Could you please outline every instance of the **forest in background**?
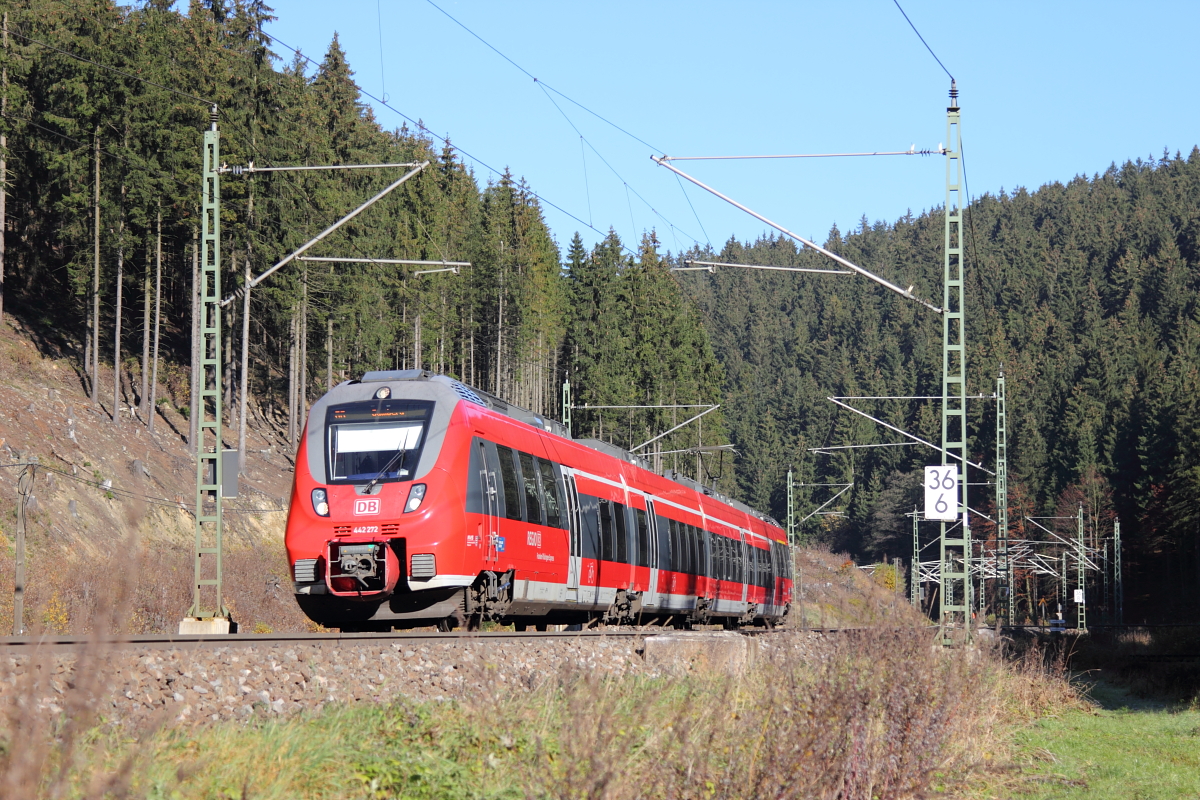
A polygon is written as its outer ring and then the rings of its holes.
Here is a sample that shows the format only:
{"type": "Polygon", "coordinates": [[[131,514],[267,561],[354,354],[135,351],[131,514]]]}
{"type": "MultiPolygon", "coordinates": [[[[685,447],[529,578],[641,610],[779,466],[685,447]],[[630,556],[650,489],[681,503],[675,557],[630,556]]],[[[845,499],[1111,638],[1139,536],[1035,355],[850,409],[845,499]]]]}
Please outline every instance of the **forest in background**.
{"type": "MultiPolygon", "coordinates": [[[[530,187],[506,171],[482,184],[451,145],[421,127],[386,130],[363,102],[336,35],[319,63],[299,54],[282,62],[263,31],[273,12],[262,0],[194,2],[181,14],[166,0],[124,7],[107,0],[31,0],[6,6],[6,45],[2,48],[7,307],[56,332],[78,355],[81,374],[97,402],[148,421],[155,297],[161,267],[162,357],[179,365],[190,362],[202,131],[208,127],[210,102],[218,107],[223,164],[245,166],[368,164],[431,161],[430,166],[307,253],[318,256],[471,262],[457,274],[413,275],[421,266],[293,262],[251,293],[247,395],[285,424],[294,443],[307,406],[332,384],[368,370],[420,368],[446,373],[542,414],[560,417],[562,381],[571,374],[578,405],[644,405],[717,403],[723,379],[694,306],[677,289],[652,232],[636,243],[623,243],[613,232],[589,252],[577,235],[563,256],[530,187]],[[96,358],[122,364],[122,385],[97,386],[91,376],[96,358]]],[[[256,276],[398,177],[400,169],[279,173],[222,176],[222,287],[225,295],[242,285],[244,269],[256,276]]],[[[597,411],[576,412],[576,432],[630,447],[671,426],[671,410],[597,411]]],[[[222,313],[226,419],[237,425],[242,307],[235,301],[222,313]]],[[[685,429],[655,444],[656,452],[697,445],[699,432],[685,429]]],[[[705,417],[704,442],[725,442],[720,411],[705,417]]],[[[662,464],[695,475],[700,463],[673,454],[662,464]]]]}
{"type": "MultiPolygon", "coordinates": [[[[1127,619],[1193,618],[1200,598],[1200,460],[1200,149],[1185,157],[1168,155],[1112,166],[1102,175],[978,197],[966,217],[968,394],[993,395],[1002,364],[1007,385],[1010,534],[1013,538],[1050,539],[1024,517],[1071,517],[1041,523],[1073,539],[1077,507],[1083,504],[1088,539],[1102,549],[1117,517],[1123,524],[1127,619]]],[[[832,508],[846,513],[809,520],[805,533],[869,558],[912,558],[912,507],[922,504],[920,468],[939,461],[938,453],[918,445],[812,453],[808,448],[906,441],[872,422],[834,407],[828,396],[940,396],[941,325],[936,315],[861,278],[720,268],[715,274],[683,273],[682,283],[704,312],[717,357],[726,371],[726,418],[739,452],[737,483],[743,499],[779,513],[786,507],[785,472],[793,464],[799,483],[855,483],[832,508]]],[[[888,224],[863,221],[851,234],[832,230],[825,247],[927,298],[941,301],[944,217],[941,209],[888,224]]],[[[753,243],[727,242],[714,261],[827,268],[829,260],[781,238],[765,237],[753,243]]],[[[856,406],[930,442],[941,441],[938,402],[858,401],[856,406]]],[[[969,401],[971,452],[987,468],[995,467],[995,400],[969,401]]],[[[1018,575],[1018,614],[1040,595],[1057,599],[1053,580],[1036,589],[1018,575]]],[[[800,517],[825,501],[836,488],[798,488],[800,517]]],[[[989,516],[995,507],[992,485],[970,486],[971,507],[989,516]]],[[[974,536],[995,540],[996,526],[977,518],[974,536]]],[[[1104,588],[1096,574],[1089,603],[1099,612],[1104,588]]],[[[969,481],[986,484],[992,476],[972,468],[969,481]]],[[[922,533],[924,543],[937,539],[936,525],[922,533]]],[[[923,558],[936,560],[936,544],[923,558]]]]}
{"type": "MultiPolygon", "coordinates": [[[[834,408],[828,395],[940,395],[940,325],[932,313],[857,278],[720,270],[714,275],[668,272],[683,257],[826,268],[821,256],[774,237],[681,254],[663,253],[653,231],[634,244],[611,235],[589,250],[577,234],[563,248],[549,229],[531,187],[507,172],[482,182],[450,145],[419,126],[386,129],[363,102],[336,37],[320,61],[278,59],[262,29],[273,13],[263,2],[194,2],[181,14],[166,0],[121,7],[108,0],[27,0],[3,5],[7,34],[0,56],[5,197],[4,308],[60,338],[98,403],[145,423],[149,416],[155,286],[161,265],[162,359],[186,369],[190,356],[201,132],[208,126],[209,101],[219,105],[224,162],[262,166],[431,161],[433,165],[312,251],[329,256],[471,261],[458,275],[413,276],[414,266],[291,264],[252,294],[248,383],[254,411],[286,421],[294,436],[305,407],[332,383],[366,370],[421,367],[447,373],[546,415],[561,416],[560,386],[570,375],[578,405],[723,404],[721,409],[656,445],[662,451],[733,442],[738,455],[664,455],[656,464],[701,477],[783,520],[789,464],[801,483],[855,483],[833,508],[845,513],[806,521],[801,533],[869,559],[911,555],[910,508],[919,502],[919,471],[932,454],[910,446],[813,454],[811,447],[899,441],[877,425],[834,408]],[[120,387],[98,386],[89,373],[95,356],[122,365],[120,387]]],[[[1200,598],[1200,431],[1196,423],[1200,207],[1200,153],[1131,162],[1088,179],[981,197],[967,214],[968,392],[991,395],[1001,363],[1008,379],[1010,504],[1014,538],[1044,538],[1024,516],[1072,516],[1083,503],[1090,536],[1099,543],[1119,515],[1126,543],[1127,618],[1191,617],[1200,598]]],[[[227,292],[239,284],[247,264],[256,275],[391,181],[392,170],[343,173],[279,173],[223,179],[223,279],[227,292]]],[[[829,235],[828,248],[927,297],[940,298],[943,222],[939,210],[829,235]]],[[[686,418],[683,410],[590,411],[574,412],[574,433],[632,446],[686,418]]],[[[938,440],[937,404],[876,400],[859,406],[925,439],[938,440]]],[[[225,312],[226,408],[236,415],[242,310],[236,302],[225,312]]],[[[994,402],[971,402],[972,452],[989,468],[994,461],[994,402]]],[[[825,487],[801,487],[796,508],[802,518],[831,495],[825,487]]],[[[1056,587],[1019,581],[1019,609],[1056,587]]],[[[971,507],[991,513],[992,488],[973,485],[971,507]]],[[[981,519],[976,536],[996,535],[981,519]]]]}

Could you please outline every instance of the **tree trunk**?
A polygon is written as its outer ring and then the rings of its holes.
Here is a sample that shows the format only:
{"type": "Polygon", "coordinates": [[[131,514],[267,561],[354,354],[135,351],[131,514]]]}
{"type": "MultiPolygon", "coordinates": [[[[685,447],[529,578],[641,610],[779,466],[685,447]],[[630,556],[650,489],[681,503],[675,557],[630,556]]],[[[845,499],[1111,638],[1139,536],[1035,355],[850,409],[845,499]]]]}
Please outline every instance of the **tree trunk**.
{"type": "MultiPolygon", "coordinates": [[[[4,320],[5,237],[6,226],[7,166],[7,137],[4,132],[0,132],[0,324],[4,320]]],[[[0,78],[0,114],[7,114],[7,69],[5,65],[0,78]]],[[[8,43],[8,11],[3,14],[3,47],[7,55],[8,43]]]]}
{"type": "Polygon", "coordinates": [[[504,314],[504,277],[502,266],[499,283],[499,305],[497,331],[496,356],[496,370],[494,383],[495,387],[494,393],[503,400],[501,374],[503,363],[503,336],[504,314]]]}
{"type": "Polygon", "coordinates": [[[198,229],[194,227],[192,245],[192,289],[191,386],[189,421],[189,444],[194,454],[198,454],[197,446],[198,438],[198,419],[200,412],[200,338],[200,296],[201,292],[200,279],[198,229]]]}
{"type": "Polygon", "coordinates": [[[251,267],[248,243],[248,252],[244,272],[244,285],[245,291],[243,299],[242,322],[242,339],[240,371],[239,401],[238,466],[239,475],[244,475],[246,467],[246,449],[247,427],[249,339],[250,319],[250,293],[251,267]]]}
{"type": "Polygon", "coordinates": [[[422,340],[422,316],[419,309],[417,309],[414,318],[414,369],[421,370],[423,365],[422,340]]]}
{"type": "Polygon", "coordinates": [[[327,390],[333,389],[333,358],[332,315],[327,317],[326,345],[327,355],[327,390]]]}
{"type": "Polygon", "coordinates": [[[150,391],[148,411],[148,428],[150,435],[154,434],[156,412],[158,361],[160,339],[162,264],[162,214],[160,205],[157,210],[156,219],[155,291],[152,366],[150,381],[150,391]]]}
{"type": "Polygon", "coordinates": [[[143,342],[141,372],[140,391],[138,398],[138,410],[142,423],[148,425],[147,404],[149,396],[149,381],[152,319],[151,308],[152,294],[151,287],[150,250],[147,246],[143,282],[143,342]]]}
{"type": "Polygon", "coordinates": [[[114,374],[112,420],[114,425],[120,426],[120,388],[121,366],[121,340],[123,289],[123,265],[124,246],[121,240],[123,233],[123,219],[118,237],[116,289],[116,299],[114,321],[114,374]]]}
{"type": "Polygon", "coordinates": [[[292,314],[289,323],[289,360],[288,383],[288,440],[290,448],[294,448],[296,443],[296,410],[297,344],[296,340],[297,324],[297,314],[292,314]]]}
{"type": "Polygon", "coordinates": [[[92,327],[91,334],[92,340],[91,353],[92,357],[91,368],[91,399],[95,404],[99,404],[98,386],[99,382],[100,318],[100,236],[101,224],[100,201],[100,177],[99,126],[96,126],[94,140],[94,194],[93,198],[94,224],[94,263],[92,297],[92,327]]]}
{"type": "Polygon", "coordinates": [[[302,298],[300,315],[299,334],[297,411],[297,438],[304,429],[307,413],[307,328],[308,272],[306,263],[302,276],[302,298]]]}

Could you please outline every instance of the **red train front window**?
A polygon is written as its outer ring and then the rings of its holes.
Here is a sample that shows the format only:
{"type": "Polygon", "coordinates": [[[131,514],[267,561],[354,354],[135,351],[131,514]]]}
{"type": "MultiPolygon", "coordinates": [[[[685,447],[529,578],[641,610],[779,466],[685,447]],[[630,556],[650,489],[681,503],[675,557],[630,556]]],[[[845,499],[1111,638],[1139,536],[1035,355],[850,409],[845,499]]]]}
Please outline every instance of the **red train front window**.
{"type": "Polygon", "coordinates": [[[327,466],[330,483],[389,482],[411,480],[419,461],[433,407],[432,403],[385,399],[343,404],[330,408],[327,414],[327,466]]]}

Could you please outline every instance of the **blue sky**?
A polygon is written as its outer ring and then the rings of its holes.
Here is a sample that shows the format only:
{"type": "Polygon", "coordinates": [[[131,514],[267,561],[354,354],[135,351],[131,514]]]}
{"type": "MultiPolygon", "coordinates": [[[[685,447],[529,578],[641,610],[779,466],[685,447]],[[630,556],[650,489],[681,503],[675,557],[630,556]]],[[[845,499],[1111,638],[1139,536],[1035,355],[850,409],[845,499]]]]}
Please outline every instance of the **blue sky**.
{"type": "MultiPolygon", "coordinates": [[[[434,0],[443,9],[534,76],[644,141],[624,134],[554,93],[549,93],[425,0],[273,0],[278,18],[267,31],[319,62],[336,30],[360,85],[485,163],[526,178],[536,193],[604,233],[612,226],[627,244],[652,227],[673,252],[699,241],[720,247],[731,235],[746,241],[764,233],[765,225],[692,186],[685,195],[673,174],[651,162],[651,154],[710,155],[869,151],[935,147],[944,140],[948,79],[890,0],[827,2],[515,2],[434,0]]],[[[1200,2],[983,2],[952,4],[906,0],[901,5],[959,84],[968,185],[973,196],[1100,173],[1113,162],[1190,150],[1200,139],[1194,35],[1200,28],[1200,2]]],[[[796,232],[823,242],[833,223],[848,231],[863,218],[888,221],[942,204],[945,193],[942,156],[679,163],[684,170],[796,232]]],[[[578,230],[589,245],[602,235],[548,205],[545,218],[562,246],[578,230]]],[[[398,128],[403,118],[374,103],[381,124],[398,128]]],[[[492,175],[486,166],[468,159],[482,184],[492,175]]]]}

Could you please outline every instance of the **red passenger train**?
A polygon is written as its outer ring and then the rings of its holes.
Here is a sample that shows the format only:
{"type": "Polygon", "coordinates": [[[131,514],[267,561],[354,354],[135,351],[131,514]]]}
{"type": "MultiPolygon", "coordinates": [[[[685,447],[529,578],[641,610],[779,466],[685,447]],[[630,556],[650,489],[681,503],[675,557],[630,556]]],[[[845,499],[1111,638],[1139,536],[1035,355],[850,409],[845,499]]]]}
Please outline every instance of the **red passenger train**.
{"type": "Polygon", "coordinates": [[[775,521],[684,477],[653,473],[644,459],[601,441],[571,439],[563,426],[445,376],[408,370],[369,373],[334,388],[313,405],[297,456],[286,538],[298,604],[313,621],[345,631],[385,630],[436,624],[444,630],[489,620],[517,625],[666,623],[682,627],[704,623],[772,625],[787,614],[792,594],[792,560],[784,532],[775,521]]]}

